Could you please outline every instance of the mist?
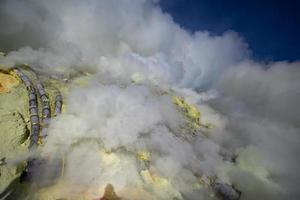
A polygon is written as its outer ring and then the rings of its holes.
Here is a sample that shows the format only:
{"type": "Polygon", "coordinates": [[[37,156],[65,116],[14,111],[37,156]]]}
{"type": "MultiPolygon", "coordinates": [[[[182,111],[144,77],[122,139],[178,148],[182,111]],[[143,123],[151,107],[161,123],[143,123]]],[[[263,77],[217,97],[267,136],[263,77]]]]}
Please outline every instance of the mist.
{"type": "Polygon", "coordinates": [[[234,185],[242,194],[240,199],[298,199],[300,195],[298,189],[300,164],[297,156],[300,152],[300,110],[298,104],[300,100],[300,62],[265,62],[251,59],[251,50],[242,36],[231,30],[216,36],[203,29],[192,33],[177,25],[168,13],[164,13],[154,1],[146,0],[66,0],[62,1],[48,0],[12,0],[0,2],[0,50],[7,54],[0,58],[0,69],[8,69],[21,64],[27,64],[39,73],[61,77],[71,80],[69,89],[64,95],[66,111],[50,123],[48,138],[42,152],[46,154],[63,154],[67,163],[63,182],[71,188],[64,194],[73,198],[90,188],[98,188],[93,198],[100,197],[106,184],[112,183],[120,197],[127,199],[148,199],[211,199],[209,191],[194,186],[197,181],[196,173],[207,176],[216,176],[218,181],[234,185]],[[172,101],[172,95],[178,95],[198,108],[201,114],[200,123],[212,123],[214,127],[202,134],[198,134],[192,138],[180,137],[185,120],[172,101]],[[161,188],[147,179],[146,168],[136,157],[139,151],[151,152],[151,161],[147,169],[168,181],[161,188]],[[86,78],[87,83],[82,86],[72,79],[79,76],[86,78]],[[236,162],[229,162],[225,155],[236,155],[236,162]]]}

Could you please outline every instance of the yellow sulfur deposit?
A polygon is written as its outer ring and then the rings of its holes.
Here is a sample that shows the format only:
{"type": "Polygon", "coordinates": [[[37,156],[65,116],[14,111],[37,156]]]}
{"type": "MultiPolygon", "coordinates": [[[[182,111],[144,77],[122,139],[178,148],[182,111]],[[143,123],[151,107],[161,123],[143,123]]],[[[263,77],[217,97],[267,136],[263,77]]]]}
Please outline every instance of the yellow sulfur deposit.
{"type": "Polygon", "coordinates": [[[11,91],[11,88],[19,84],[19,80],[12,75],[12,74],[2,71],[0,71],[0,94],[5,93],[7,93],[11,91]]]}
{"type": "Polygon", "coordinates": [[[144,79],[143,75],[139,73],[134,73],[131,77],[131,79],[132,83],[137,84],[141,83],[144,79]]]}
{"type": "Polygon", "coordinates": [[[141,161],[150,161],[151,157],[151,156],[150,152],[144,151],[139,151],[137,154],[138,159],[141,161]]]}
{"type": "MultiPolygon", "coordinates": [[[[15,178],[19,176],[24,166],[23,162],[17,165],[10,165],[4,164],[10,160],[15,159],[22,161],[27,152],[27,147],[29,139],[29,134],[27,108],[27,103],[26,101],[27,97],[27,93],[20,83],[18,86],[18,80],[9,74],[0,72],[1,85],[3,82],[3,80],[12,80],[11,84],[15,82],[16,86],[15,87],[11,87],[9,92],[0,93],[0,143],[0,159],[4,162],[0,166],[0,191],[2,191],[8,186],[14,183],[15,178]]],[[[8,83],[8,81],[3,83],[8,83]]]]}
{"type": "Polygon", "coordinates": [[[182,199],[181,195],[172,185],[169,180],[158,175],[154,174],[153,174],[148,170],[142,170],[140,173],[141,176],[146,184],[149,184],[154,186],[155,192],[156,195],[162,197],[169,196],[173,196],[175,200],[176,199],[182,199]]]}
{"type": "Polygon", "coordinates": [[[141,175],[144,181],[149,184],[155,184],[157,186],[161,187],[166,186],[170,184],[168,180],[161,177],[160,176],[151,174],[149,170],[142,170],[141,173],[141,175]]]}
{"type": "Polygon", "coordinates": [[[187,103],[181,98],[177,96],[173,96],[172,101],[173,99],[173,103],[179,107],[185,114],[187,118],[191,121],[196,122],[194,123],[199,123],[200,117],[200,113],[196,107],[191,105],[187,103]]]}
{"type": "Polygon", "coordinates": [[[201,114],[197,108],[197,107],[194,106],[189,104],[182,98],[174,95],[172,98],[173,103],[177,106],[180,112],[182,112],[185,117],[186,120],[185,127],[183,127],[182,133],[185,134],[197,134],[200,129],[204,135],[206,135],[206,131],[201,128],[207,129],[211,129],[215,127],[215,125],[210,123],[204,123],[206,124],[201,123],[200,118],[201,114]]]}
{"type": "MultiPolygon", "coordinates": [[[[28,93],[24,85],[14,72],[13,70],[9,71],[0,70],[0,144],[0,193],[7,189],[12,190],[19,193],[19,195],[26,195],[27,190],[21,191],[20,190],[25,187],[19,181],[19,177],[25,167],[25,161],[28,155],[28,149],[30,133],[30,118],[28,100],[28,93]]],[[[43,80],[47,93],[51,101],[51,106],[53,109],[56,92],[59,88],[63,94],[67,90],[68,86],[60,81],[40,76],[43,80]]],[[[21,70],[32,79],[32,75],[30,74],[30,70],[25,67],[21,70]]],[[[44,199],[51,199],[49,198],[41,198],[44,199]]]]}
{"type": "Polygon", "coordinates": [[[197,133],[200,127],[200,113],[196,107],[185,102],[182,98],[177,96],[173,96],[172,99],[173,102],[179,109],[184,115],[186,119],[186,127],[184,127],[183,132],[184,134],[188,133],[195,134],[197,133]]]}

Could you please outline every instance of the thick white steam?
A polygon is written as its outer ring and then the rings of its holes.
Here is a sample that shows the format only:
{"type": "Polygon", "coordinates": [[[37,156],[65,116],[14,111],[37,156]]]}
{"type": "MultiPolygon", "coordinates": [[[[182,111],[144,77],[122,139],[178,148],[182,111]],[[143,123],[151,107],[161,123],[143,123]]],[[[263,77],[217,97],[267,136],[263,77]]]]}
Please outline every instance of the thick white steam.
{"type": "Polygon", "coordinates": [[[241,199],[298,199],[300,195],[298,188],[300,178],[299,174],[300,132],[300,64],[283,62],[263,64],[251,60],[251,54],[245,42],[237,33],[230,31],[216,37],[206,31],[188,32],[175,23],[170,15],[164,12],[151,0],[67,0],[63,1],[47,0],[11,0],[0,3],[0,49],[7,52],[7,56],[0,59],[0,67],[4,69],[23,63],[30,65],[36,70],[51,75],[61,75],[70,78],[82,72],[90,73],[91,79],[88,85],[84,87],[74,86],[66,98],[66,112],[52,121],[44,152],[64,151],[66,157],[67,165],[65,177],[66,182],[88,188],[96,187],[101,188],[111,182],[119,192],[132,188],[145,187],[158,199],[190,199],[209,198],[205,191],[194,186],[197,181],[195,174],[210,176],[216,175],[219,181],[235,185],[242,193],[241,199]],[[208,133],[190,138],[180,137],[185,118],[171,101],[170,91],[181,96],[198,107],[201,113],[201,122],[216,125],[208,133]],[[170,186],[163,189],[151,185],[140,172],[146,169],[137,159],[137,155],[140,150],[151,152],[150,170],[170,181],[170,186]],[[237,154],[236,164],[224,159],[224,155],[237,154]]]}

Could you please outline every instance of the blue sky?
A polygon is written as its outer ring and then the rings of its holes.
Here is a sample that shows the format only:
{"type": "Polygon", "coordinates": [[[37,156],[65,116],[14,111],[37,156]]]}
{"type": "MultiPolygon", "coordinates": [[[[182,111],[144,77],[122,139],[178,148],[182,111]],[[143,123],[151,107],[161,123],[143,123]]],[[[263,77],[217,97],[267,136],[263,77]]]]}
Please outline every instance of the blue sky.
{"type": "Polygon", "coordinates": [[[192,32],[198,30],[207,30],[214,34],[218,35],[228,30],[233,30],[239,33],[248,43],[253,55],[254,59],[264,61],[273,61],[286,60],[291,61],[300,60],[300,0],[212,0],[161,0],[160,5],[163,11],[170,13],[175,21],[185,28],[192,32]]]}

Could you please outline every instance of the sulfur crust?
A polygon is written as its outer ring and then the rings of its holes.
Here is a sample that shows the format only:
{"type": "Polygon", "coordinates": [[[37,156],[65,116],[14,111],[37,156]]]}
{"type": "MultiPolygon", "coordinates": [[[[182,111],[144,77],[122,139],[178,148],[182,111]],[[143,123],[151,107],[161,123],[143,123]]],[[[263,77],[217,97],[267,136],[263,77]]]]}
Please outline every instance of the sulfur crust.
{"type": "MultiPolygon", "coordinates": [[[[4,74],[15,80],[18,84],[11,88],[11,92],[0,94],[0,119],[6,119],[1,123],[0,136],[0,141],[7,142],[11,147],[7,149],[1,144],[0,146],[1,156],[6,157],[9,151],[14,153],[13,157],[23,152],[27,152],[28,139],[24,140],[16,140],[16,138],[24,137],[25,132],[24,131],[29,124],[28,102],[27,101],[28,99],[26,90],[17,78],[13,73],[9,74],[4,74]],[[24,120],[19,117],[21,116],[11,116],[15,112],[19,112],[23,116],[24,120]],[[12,144],[8,141],[19,141],[12,144]],[[16,124],[20,124],[18,126],[16,129],[16,124]],[[11,121],[11,123],[7,123],[7,121],[11,121]],[[7,117],[2,117],[7,114],[7,117]]],[[[139,172],[144,185],[153,185],[155,192],[158,196],[170,196],[166,194],[170,194],[178,199],[182,199],[181,195],[173,186],[171,182],[167,179],[151,172],[149,169],[144,169],[139,172]]],[[[173,102],[178,108],[184,116],[186,120],[186,127],[183,127],[187,133],[197,131],[201,126],[200,120],[201,114],[197,107],[186,103],[183,98],[170,94],[173,102]]],[[[61,179],[57,184],[51,187],[41,189],[37,194],[40,200],[52,200],[70,196],[70,194],[66,194],[65,191],[76,190],[81,190],[76,186],[67,184],[61,179]]],[[[68,84],[51,79],[46,79],[44,82],[46,90],[49,96],[52,109],[57,88],[65,95],[68,91],[68,84]]],[[[0,190],[2,191],[13,179],[19,175],[17,172],[17,167],[12,168],[10,167],[9,171],[5,171],[5,167],[0,166],[0,169],[3,174],[0,179],[0,190]]],[[[117,195],[126,196],[125,191],[131,191],[133,196],[136,195],[136,199],[140,199],[138,197],[144,196],[144,199],[156,199],[145,190],[144,190],[143,186],[138,186],[135,188],[128,188],[123,191],[117,191],[117,195]]],[[[119,157],[114,153],[100,152],[99,156],[101,156],[105,165],[112,167],[119,164],[119,157]]],[[[83,191],[82,196],[75,198],[78,199],[91,199],[91,193],[99,197],[103,192],[104,188],[91,188],[91,191],[83,191]]],[[[136,159],[143,162],[151,162],[151,153],[146,150],[141,150],[136,153],[136,159]]],[[[90,75],[83,78],[77,78],[73,83],[82,87],[86,86],[90,79],[90,75]]],[[[137,83],[142,80],[137,75],[134,82],[137,83]]],[[[63,111],[65,108],[65,104],[63,104],[63,111]]]]}
{"type": "Polygon", "coordinates": [[[4,71],[0,71],[0,94],[5,93],[7,93],[11,91],[11,89],[19,84],[19,80],[16,78],[15,77],[12,73],[4,71]]]}
{"type": "Polygon", "coordinates": [[[16,164],[12,165],[0,165],[0,191],[3,191],[6,186],[19,176],[21,171],[24,166],[24,162],[22,162],[22,159],[27,152],[28,138],[29,134],[28,129],[28,120],[29,122],[27,107],[27,93],[25,89],[19,84],[17,79],[12,76],[14,75],[0,73],[1,79],[2,77],[1,84],[4,79],[11,80],[14,86],[10,88],[10,91],[5,93],[0,93],[0,159],[4,159],[7,161],[12,160],[16,160],[16,164]]]}

